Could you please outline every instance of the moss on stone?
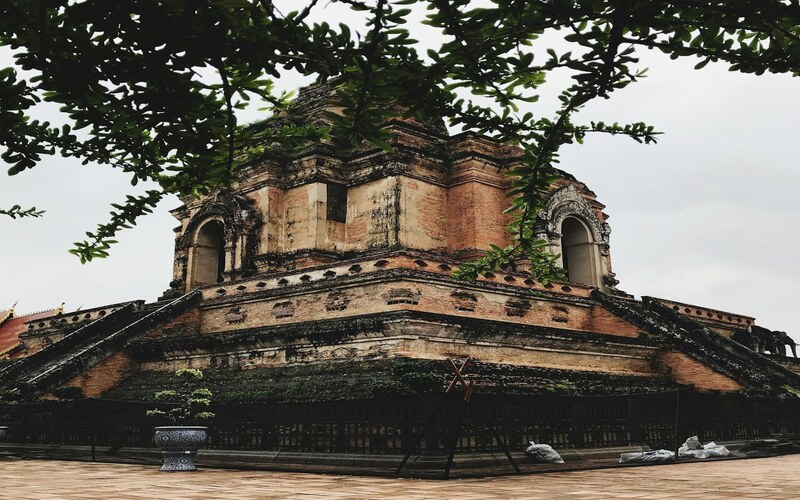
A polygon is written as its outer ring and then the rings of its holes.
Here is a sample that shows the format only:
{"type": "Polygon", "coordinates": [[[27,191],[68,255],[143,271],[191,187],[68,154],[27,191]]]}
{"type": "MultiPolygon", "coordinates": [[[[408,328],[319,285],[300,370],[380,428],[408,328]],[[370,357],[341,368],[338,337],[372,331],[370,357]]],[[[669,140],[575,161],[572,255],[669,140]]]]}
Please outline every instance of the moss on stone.
{"type": "MultiPolygon", "coordinates": [[[[217,368],[204,370],[204,383],[214,394],[214,402],[288,402],[375,398],[389,396],[404,396],[443,391],[452,376],[446,361],[401,358],[367,361],[351,361],[272,368],[237,370],[217,368]]],[[[476,382],[476,393],[507,394],[541,394],[590,395],[659,392],[672,389],[674,385],[665,378],[609,375],[584,372],[480,363],[472,363],[466,371],[466,376],[476,382]]],[[[169,385],[173,372],[152,371],[134,374],[106,393],[105,398],[134,401],[152,401],[153,393],[169,385]]]]}

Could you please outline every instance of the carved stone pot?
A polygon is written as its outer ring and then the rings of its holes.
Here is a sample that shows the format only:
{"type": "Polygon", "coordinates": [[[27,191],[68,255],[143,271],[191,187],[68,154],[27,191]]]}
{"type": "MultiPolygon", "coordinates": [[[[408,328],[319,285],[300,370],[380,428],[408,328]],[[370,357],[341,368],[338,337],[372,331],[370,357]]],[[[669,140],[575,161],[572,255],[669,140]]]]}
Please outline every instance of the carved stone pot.
{"type": "Polygon", "coordinates": [[[169,472],[186,471],[197,471],[194,461],[198,448],[207,443],[208,435],[208,428],[201,426],[161,426],[155,428],[155,444],[162,450],[163,464],[160,470],[169,472]]]}

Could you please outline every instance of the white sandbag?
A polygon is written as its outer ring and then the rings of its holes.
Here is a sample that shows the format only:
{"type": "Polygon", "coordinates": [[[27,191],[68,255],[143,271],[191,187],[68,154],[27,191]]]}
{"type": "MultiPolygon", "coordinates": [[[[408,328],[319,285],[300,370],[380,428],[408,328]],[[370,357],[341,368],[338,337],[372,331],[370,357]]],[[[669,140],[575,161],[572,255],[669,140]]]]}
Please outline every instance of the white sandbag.
{"type": "Polygon", "coordinates": [[[694,450],[701,449],[703,446],[700,441],[699,442],[698,436],[692,436],[687,439],[681,448],[685,447],[690,450],[694,450]]]}
{"type": "Polygon", "coordinates": [[[678,450],[679,457],[686,457],[702,459],[709,458],[725,457],[730,454],[729,450],[723,445],[718,445],[713,441],[704,445],[700,444],[697,436],[691,436],[678,450]]]}
{"type": "Polygon", "coordinates": [[[729,450],[723,445],[716,445],[709,447],[705,447],[699,450],[687,450],[679,455],[682,456],[701,459],[712,458],[725,457],[730,454],[729,450]]]}
{"type": "Polygon", "coordinates": [[[562,464],[564,462],[560,454],[549,445],[545,444],[537,444],[531,440],[529,447],[525,451],[525,453],[532,457],[536,462],[543,463],[557,463],[562,464]]]}
{"type": "Polygon", "coordinates": [[[675,456],[674,452],[668,450],[660,449],[654,451],[625,453],[621,454],[619,463],[665,463],[675,461],[675,456]]]}

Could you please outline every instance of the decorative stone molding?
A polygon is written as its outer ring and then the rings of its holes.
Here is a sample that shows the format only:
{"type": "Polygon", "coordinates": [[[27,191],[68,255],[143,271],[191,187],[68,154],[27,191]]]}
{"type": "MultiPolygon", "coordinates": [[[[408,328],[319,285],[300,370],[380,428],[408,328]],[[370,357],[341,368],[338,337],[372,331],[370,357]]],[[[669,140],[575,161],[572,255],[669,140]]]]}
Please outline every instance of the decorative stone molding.
{"type": "Polygon", "coordinates": [[[552,321],[559,323],[569,323],[569,307],[560,305],[555,305],[551,307],[552,313],[552,321]]]}
{"type": "Polygon", "coordinates": [[[274,304],[272,312],[273,315],[276,319],[292,317],[294,316],[294,306],[291,301],[282,301],[274,304]]]}
{"type": "Polygon", "coordinates": [[[187,248],[191,243],[191,236],[199,226],[207,220],[216,216],[221,218],[224,226],[226,245],[232,244],[239,235],[252,233],[256,227],[261,225],[261,217],[252,205],[251,201],[245,196],[222,191],[207,200],[204,204],[193,216],[186,229],[177,240],[176,247],[181,248],[187,248]]]}
{"type": "Polygon", "coordinates": [[[406,288],[392,288],[383,294],[383,297],[386,301],[387,305],[400,304],[405,304],[418,305],[421,294],[418,290],[414,290],[406,288]]]}
{"type": "Polygon", "coordinates": [[[478,301],[478,297],[472,293],[461,291],[451,293],[451,301],[455,310],[471,312],[475,310],[478,301]]]}
{"type": "Polygon", "coordinates": [[[507,316],[514,317],[523,317],[531,309],[532,305],[531,301],[526,299],[518,298],[509,298],[505,304],[505,308],[507,316]]]}
{"type": "Polygon", "coordinates": [[[615,278],[616,274],[612,272],[605,275],[603,277],[603,284],[607,287],[611,289],[613,289],[619,284],[619,280],[615,278]]]}
{"type": "Polygon", "coordinates": [[[237,306],[230,309],[225,315],[225,321],[230,324],[243,323],[247,317],[247,312],[242,308],[237,306]]]}
{"type": "Polygon", "coordinates": [[[336,290],[328,294],[325,304],[326,311],[341,311],[346,309],[350,301],[350,296],[345,292],[341,290],[336,290]]]}
{"type": "Polygon", "coordinates": [[[548,198],[543,209],[537,215],[537,235],[547,240],[555,242],[561,237],[560,230],[565,218],[572,216],[580,218],[590,229],[594,241],[600,244],[600,251],[603,256],[608,256],[611,229],[609,225],[599,220],[594,209],[573,185],[568,185],[552,193],[548,198]]]}

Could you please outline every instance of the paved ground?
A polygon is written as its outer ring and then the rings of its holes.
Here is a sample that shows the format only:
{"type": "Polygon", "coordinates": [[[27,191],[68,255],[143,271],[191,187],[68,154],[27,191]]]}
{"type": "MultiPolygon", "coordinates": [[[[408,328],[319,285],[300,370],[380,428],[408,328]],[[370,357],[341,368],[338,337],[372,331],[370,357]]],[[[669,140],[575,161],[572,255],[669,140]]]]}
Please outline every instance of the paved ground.
{"type": "Polygon", "coordinates": [[[0,460],[0,498],[19,499],[201,499],[324,498],[380,499],[384,498],[435,499],[540,498],[645,498],[649,499],[694,498],[705,500],[719,498],[785,499],[800,497],[800,455],[772,458],[543,474],[496,478],[441,481],[342,476],[295,473],[207,470],[196,473],[161,473],[151,466],[29,460],[0,460]]]}

